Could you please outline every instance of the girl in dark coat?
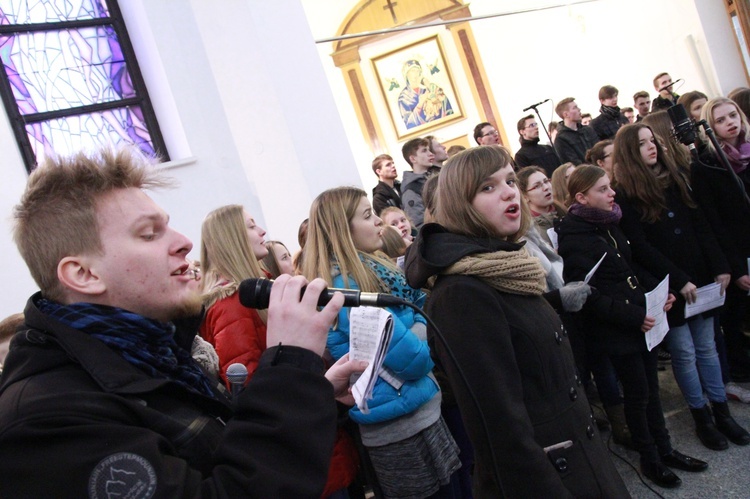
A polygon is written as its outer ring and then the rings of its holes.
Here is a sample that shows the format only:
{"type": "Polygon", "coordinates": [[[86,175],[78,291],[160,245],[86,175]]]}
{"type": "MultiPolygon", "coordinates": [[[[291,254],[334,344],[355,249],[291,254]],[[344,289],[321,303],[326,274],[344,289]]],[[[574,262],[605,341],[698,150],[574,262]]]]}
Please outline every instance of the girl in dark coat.
{"type": "Polygon", "coordinates": [[[672,356],[672,367],[677,382],[691,410],[701,442],[708,448],[722,450],[728,447],[725,437],[739,445],[750,444],[750,435],[734,421],[730,414],[714,338],[714,315],[712,310],[689,318],[684,318],[685,302],[691,303],[696,300],[697,288],[715,282],[720,283],[722,293],[730,281],[729,266],[703,214],[693,201],[687,179],[660,145],[649,126],[638,123],[622,127],[615,138],[615,176],[618,187],[618,200],[622,210],[621,228],[631,243],[634,261],[660,280],[669,275],[670,288],[679,292],[678,299],[668,316],[670,330],[664,340],[672,356]]]}
{"type": "Polygon", "coordinates": [[[449,378],[477,455],[474,482],[476,497],[629,497],[628,492],[612,463],[594,424],[586,397],[576,372],[568,338],[558,316],[542,296],[546,279],[538,259],[531,257],[518,240],[531,221],[522,216],[511,156],[505,148],[488,146],[466,150],[449,159],[439,175],[435,222],[424,226],[407,255],[407,279],[412,286],[422,287],[431,276],[438,276],[426,309],[448,342],[435,341],[435,350],[449,378]],[[451,359],[447,347],[455,354],[456,362],[451,359]]]}
{"type": "MultiPolygon", "coordinates": [[[[702,116],[714,130],[720,146],[728,157],[732,168],[739,179],[741,184],[736,183],[733,175],[721,163],[711,142],[701,156],[701,161],[694,164],[692,170],[692,183],[695,196],[723,247],[731,268],[732,282],[727,289],[727,299],[721,314],[721,324],[725,335],[731,377],[738,381],[750,381],[750,359],[748,355],[748,342],[744,336],[743,322],[747,310],[750,287],[750,276],[748,270],[748,259],[750,255],[750,203],[745,199],[750,190],[750,129],[747,118],[734,101],[726,98],[715,98],[704,105],[702,116]]],[[[727,392],[738,398],[743,397],[745,402],[750,402],[750,397],[737,390],[738,386],[730,382],[727,386],[727,392]]]]}
{"type": "MultiPolygon", "coordinates": [[[[682,482],[667,466],[688,471],[701,471],[707,469],[707,463],[680,453],[672,448],[669,435],[665,425],[659,394],[656,352],[647,350],[644,334],[654,326],[655,318],[646,315],[644,291],[656,286],[658,281],[644,272],[637,277],[632,267],[630,245],[618,225],[621,213],[605,170],[593,165],[581,165],[571,176],[569,183],[571,205],[567,215],[557,227],[559,235],[559,251],[564,260],[564,276],[566,281],[582,280],[602,256],[606,255],[590,281],[595,290],[580,314],[580,324],[586,328],[587,340],[598,353],[609,356],[622,384],[625,402],[625,416],[631,432],[633,444],[640,453],[642,473],[657,484],[666,487],[676,487],[682,482]]],[[[676,297],[671,295],[666,307],[667,311],[676,297]]]]}

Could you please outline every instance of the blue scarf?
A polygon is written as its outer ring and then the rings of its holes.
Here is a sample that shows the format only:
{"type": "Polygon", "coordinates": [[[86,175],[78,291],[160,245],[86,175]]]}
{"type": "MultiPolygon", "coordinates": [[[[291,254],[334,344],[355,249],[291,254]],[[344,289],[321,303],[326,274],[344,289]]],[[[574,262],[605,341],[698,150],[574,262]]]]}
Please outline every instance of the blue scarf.
{"type": "Polygon", "coordinates": [[[162,323],[116,307],[86,303],[63,305],[41,298],[37,304],[41,311],[57,321],[91,336],[102,342],[120,355],[128,362],[146,373],[153,378],[170,380],[194,392],[214,398],[211,381],[195,362],[188,351],[180,347],[174,340],[175,326],[171,323],[162,323]]]}
{"type": "Polygon", "coordinates": [[[380,263],[364,255],[360,254],[360,260],[372,270],[373,270],[380,280],[386,286],[388,293],[407,301],[420,307],[423,305],[425,294],[421,289],[416,289],[409,286],[406,281],[404,273],[398,269],[389,267],[380,263]]]}

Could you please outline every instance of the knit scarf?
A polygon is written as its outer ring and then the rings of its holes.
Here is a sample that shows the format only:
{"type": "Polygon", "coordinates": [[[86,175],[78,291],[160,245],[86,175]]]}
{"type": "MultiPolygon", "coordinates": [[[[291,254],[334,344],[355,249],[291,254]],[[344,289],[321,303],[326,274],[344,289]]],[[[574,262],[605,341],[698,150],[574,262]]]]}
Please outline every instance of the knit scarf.
{"type": "Polygon", "coordinates": [[[408,285],[404,274],[401,270],[384,265],[372,259],[360,254],[360,260],[370,268],[386,286],[390,294],[400,298],[418,306],[423,302],[425,294],[422,290],[413,288],[408,285]]]}
{"type": "Polygon", "coordinates": [[[618,224],[622,216],[622,212],[620,207],[616,202],[613,206],[612,210],[608,211],[579,204],[576,202],[569,207],[569,212],[583,219],[588,222],[598,226],[607,225],[614,225],[618,224]]]}
{"type": "Polygon", "coordinates": [[[447,275],[454,274],[476,276],[498,291],[522,295],[541,295],[545,290],[546,283],[544,270],[541,265],[538,258],[532,257],[524,247],[514,251],[501,251],[473,254],[464,257],[441,272],[447,275]]]}
{"type": "MultiPolygon", "coordinates": [[[[737,148],[726,142],[722,143],[721,148],[725,153],[730,164],[737,175],[746,169],[747,169],[750,158],[750,143],[744,141],[742,138],[738,148],[737,148]]],[[[744,137],[745,129],[742,129],[739,136],[744,137]]]]}
{"type": "Polygon", "coordinates": [[[63,305],[42,298],[38,303],[39,310],[57,321],[91,336],[102,342],[121,356],[128,362],[154,378],[171,380],[194,392],[213,398],[212,383],[195,362],[188,351],[180,347],[174,340],[175,326],[171,323],[162,323],[119,308],[87,303],[79,303],[63,305]]]}

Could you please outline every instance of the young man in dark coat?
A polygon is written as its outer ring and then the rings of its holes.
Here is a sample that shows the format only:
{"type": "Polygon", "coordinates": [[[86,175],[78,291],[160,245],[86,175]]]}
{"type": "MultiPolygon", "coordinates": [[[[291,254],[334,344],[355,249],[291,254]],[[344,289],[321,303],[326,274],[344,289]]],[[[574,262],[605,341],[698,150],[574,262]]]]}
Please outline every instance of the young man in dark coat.
{"type": "Polygon", "coordinates": [[[514,159],[518,168],[529,166],[538,166],[544,169],[549,178],[556,168],[561,164],[553,147],[543,144],[539,144],[539,127],[533,115],[529,114],[518,121],[517,126],[521,147],[516,154],[514,159]]]}
{"type": "Polygon", "coordinates": [[[617,105],[619,90],[611,85],[604,85],[599,92],[599,99],[601,104],[600,111],[600,115],[595,118],[591,121],[591,126],[597,134],[600,140],[604,140],[613,139],[620,127],[625,124],[629,123],[628,119],[622,115],[620,109],[617,105]]]}
{"type": "Polygon", "coordinates": [[[653,83],[655,89],[659,94],[652,102],[651,112],[662,110],[665,110],[675,105],[680,96],[673,92],[673,88],[671,76],[665,72],[660,73],[654,78],[653,83]]]}
{"type": "Polygon", "coordinates": [[[586,153],[595,143],[599,141],[597,134],[591,127],[587,126],[581,125],[581,112],[573,97],[568,97],[560,101],[557,105],[555,111],[562,120],[558,127],[557,135],[554,142],[554,146],[561,163],[570,162],[578,165],[584,162],[586,153]]]}
{"type": "Polygon", "coordinates": [[[372,168],[379,180],[378,184],[373,188],[373,208],[377,215],[386,207],[391,206],[402,208],[401,194],[400,190],[401,184],[397,179],[397,172],[393,158],[389,155],[385,154],[381,154],[374,159],[372,163],[372,168]]]}
{"type": "MultiPolygon", "coordinates": [[[[328,329],[344,300],[338,297],[318,313],[315,304],[325,282],[315,279],[300,299],[304,278],[285,276],[276,280],[271,293],[267,337],[269,345],[251,382],[231,403],[220,383],[190,356],[202,313],[197,281],[186,259],[192,242],[169,226],[169,217],[142,189],[164,184],[137,151],[122,149],[49,161],[32,172],[24,196],[16,208],[14,238],[41,291],[30,298],[24,313],[26,319],[11,343],[0,386],[0,497],[15,497],[283,497],[319,497],[325,483],[336,431],[334,388],[323,375],[322,355],[328,329]]],[[[337,389],[347,388],[338,376],[337,389]]]]}

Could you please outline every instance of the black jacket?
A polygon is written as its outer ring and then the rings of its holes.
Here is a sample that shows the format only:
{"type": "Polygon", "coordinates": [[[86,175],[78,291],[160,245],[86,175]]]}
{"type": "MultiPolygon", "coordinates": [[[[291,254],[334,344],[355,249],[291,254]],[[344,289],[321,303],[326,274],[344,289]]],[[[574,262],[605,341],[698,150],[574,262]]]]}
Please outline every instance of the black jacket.
{"type": "Polygon", "coordinates": [[[742,187],[738,185],[729,171],[718,163],[718,159],[708,151],[700,156],[701,162],[694,162],[691,169],[693,191],[696,199],[718,239],[730,264],[733,280],[749,273],[747,259],[750,255],[750,205],[745,201],[744,194],[750,192],[750,167],[739,174],[742,187]]]}
{"type": "Polygon", "coordinates": [[[659,219],[653,223],[642,221],[640,212],[635,203],[621,192],[617,193],[617,200],[622,209],[623,216],[620,223],[620,227],[631,243],[634,261],[660,281],[669,273],[670,279],[670,288],[677,299],[668,313],[668,320],[671,327],[679,326],[685,324],[684,313],[685,302],[679,292],[689,281],[699,287],[712,283],[717,275],[731,272],[728,263],[702,211],[698,208],[690,208],[682,200],[677,186],[673,184],[665,192],[666,206],[659,219]]]}
{"type": "Polygon", "coordinates": [[[680,96],[673,92],[673,100],[666,99],[660,95],[653,99],[652,103],[651,112],[655,112],[661,110],[665,110],[675,105],[680,96]]]}
{"type": "MultiPolygon", "coordinates": [[[[435,351],[448,376],[476,453],[477,464],[474,476],[475,497],[630,497],[611,461],[591,417],[588,402],[578,377],[566,332],[555,312],[541,296],[528,296],[499,292],[478,278],[465,275],[439,275],[443,269],[468,254],[519,249],[520,245],[499,240],[472,238],[449,233],[438,224],[425,224],[407,254],[406,274],[410,286],[421,288],[432,274],[438,276],[425,309],[448,342],[434,341],[435,351]],[[568,441],[573,445],[545,452],[544,448],[568,441]],[[463,376],[476,397],[482,416],[471,397],[463,376]],[[448,346],[455,356],[463,375],[447,353],[448,346]]],[[[429,326],[427,336],[435,336],[435,329],[429,326]]]]}
{"type": "MultiPolygon", "coordinates": [[[[91,336],[57,322],[38,311],[34,295],[25,309],[25,324],[13,340],[0,385],[0,496],[8,499],[16,497],[128,497],[180,498],[185,497],[319,497],[325,483],[336,431],[336,408],[330,383],[322,376],[323,360],[311,352],[294,347],[270,348],[265,352],[251,381],[230,407],[226,398],[217,392],[217,399],[202,396],[170,381],[152,378],[91,336]]],[[[177,333],[175,338],[187,338],[191,342],[196,330],[189,334],[177,333]]]]}
{"type": "Polygon", "coordinates": [[[591,279],[592,294],[587,300],[581,312],[575,314],[576,324],[586,335],[587,340],[596,350],[607,354],[622,355],[645,351],[646,345],[644,334],[640,329],[646,314],[644,293],[656,287],[659,281],[639,269],[638,274],[633,267],[630,243],[617,225],[595,225],[569,212],[556,228],[558,233],[559,253],[564,261],[564,278],[566,282],[582,281],[603,255],[607,255],[591,279]]]}
{"type": "Polygon", "coordinates": [[[554,171],[561,163],[557,156],[552,146],[539,144],[539,139],[529,140],[520,137],[521,148],[518,151],[515,156],[516,163],[519,168],[529,166],[538,166],[544,169],[548,176],[551,176],[554,171]]]}
{"type": "Polygon", "coordinates": [[[564,122],[560,122],[557,135],[555,139],[554,146],[562,163],[571,162],[578,165],[584,162],[586,153],[599,140],[597,134],[591,127],[578,124],[575,130],[564,125],[564,122]]]}
{"type": "Polygon", "coordinates": [[[402,208],[401,194],[400,193],[401,184],[398,180],[394,180],[394,188],[381,181],[372,189],[373,199],[373,208],[376,214],[378,214],[385,208],[391,206],[402,208]]]}
{"type": "Polygon", "coordinates": [[[599,140],[613,139],[620,127],[629,123],[627,118],[620,113],[620,107],[611,107],[602,105],[600,109],[600,114],[589,123],[599,137],[599,140]]]}

